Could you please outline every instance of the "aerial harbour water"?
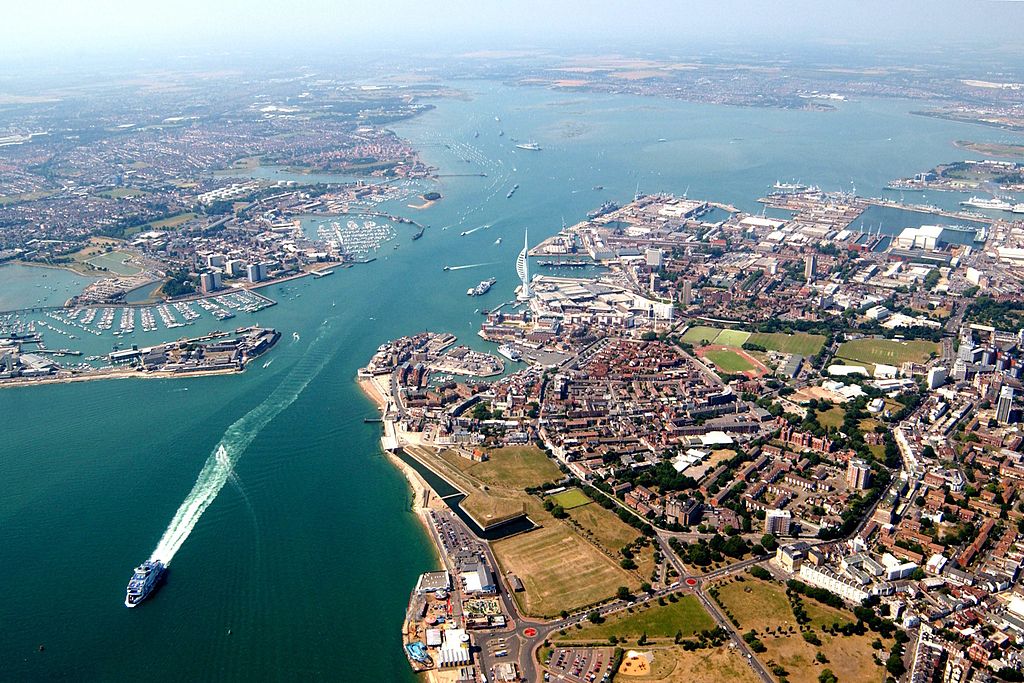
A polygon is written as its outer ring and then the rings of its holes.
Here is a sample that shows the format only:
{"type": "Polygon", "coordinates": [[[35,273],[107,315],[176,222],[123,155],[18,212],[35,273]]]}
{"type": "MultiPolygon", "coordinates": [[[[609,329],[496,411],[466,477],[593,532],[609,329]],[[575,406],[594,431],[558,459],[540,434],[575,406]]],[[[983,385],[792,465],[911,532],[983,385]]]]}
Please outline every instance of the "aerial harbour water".
{"type": "MultiPolygon", "coordinates": [[[[144,675],[153,680],[244,680],[284,671],[281,677],[354,681],[411,680],[398,633],[409,590],[418,574],[437,563],[428,539],[409,509],[410,494],[401,475],[379,453],[377,426],[362,423],[375,412],[354,383],[354,374],[382,341],[421,330],[454,331],[462,342],[480,349],[475,309],[509,300],[524,227],[539,241],[607,200],[626,201],[637,191],[671,191],[760,211],[757,201],[776,180],[798,179],[830,190],[856,187],[861,194],[878,195],[889,181],[964,155],[951,141],[988,132],[944,120],[913,117],[904,101],[845,102],[833,113],[719,107],[632,97],[561,93],[483,83],[460,83],[473,97],[438,101],[436,109],[393,127],[442,171],[487,173],[439,179],[440,202],[418,211],[399,203],[381,208],[430,226],[418,241],[409,226],[398,226],[373,263],[345,269],[326,279],[304,278],[267,288],[280,305],[240,316],[232,323],[270,325],[285,335],[267,360],[236,376],[69,384],[0,391],[4,429],[0,475],[6,491],[0,499],[0,585],[19,588],[0,592],[0,621],[5,627],[0,663],[5,679],[115,679],[144,675]],[[127,572],[150,554],[173,563],[166,585],[137,610],[121,605],[127,572]],[[464,293],[485,277],[498,283],[479,300],[464,293]],[[542,151],[516,150],[511,138],[537,141],[542,151]]],[[[36,284],[53,279],[71,288],[75,274],[5,265],[0,270],[0,309],[36,305],[36,284]]],[[[207,315],[195,324],[196,334],[227,326],[207,315]]],[[[110,351],[111,336],[87,339],[91,352],[110,351]]],[[[960,197],[928,193],[927,201],[953,208],[960,197]]]]}

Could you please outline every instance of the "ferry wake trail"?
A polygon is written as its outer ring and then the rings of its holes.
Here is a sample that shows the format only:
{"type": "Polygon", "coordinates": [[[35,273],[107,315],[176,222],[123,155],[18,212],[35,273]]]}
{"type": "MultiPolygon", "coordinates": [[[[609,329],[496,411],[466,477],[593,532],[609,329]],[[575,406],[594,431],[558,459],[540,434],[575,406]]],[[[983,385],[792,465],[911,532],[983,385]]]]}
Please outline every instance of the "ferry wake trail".
{"type": "MultiPolygon", "coordinates": [[[[264,427],[280,413],[293,403],[325,366],[331,354],[326,354],[317,362],[304,362],[300,360],[288,375],[267,397],[264,401],[230,425],[202,468],[192,489],[180,506],[151,555],[151,560],[160,560],[166,566],[185,542],[203,514],[227,482],[234,479],[233,468],[247,448],[264,427]]],[[[310,353],[320,339],[319,336],[303,356],[304,360],[315,357],[310,353]]]]}
{"type": "Polygon", "coordinates": [[[449,266],[445,269],[452,271],[480,267],[484,266],[493,265],[493,262],[489,263],[481,263],[462,265],[449,266]]]}

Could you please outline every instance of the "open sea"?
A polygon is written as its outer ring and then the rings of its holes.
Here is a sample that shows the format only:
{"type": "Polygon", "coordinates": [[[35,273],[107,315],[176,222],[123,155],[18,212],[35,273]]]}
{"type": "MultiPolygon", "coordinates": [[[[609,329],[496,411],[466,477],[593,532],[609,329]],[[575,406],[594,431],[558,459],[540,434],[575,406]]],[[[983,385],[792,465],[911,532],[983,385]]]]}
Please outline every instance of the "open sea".
{"type": "MultiPolygon", "coordinates": [[[[908,114],[921,103],[879,99],[841,103],[830,113],[711,106],[636,97],[565,93],[480,82],[456,82],[471,98],[436,101],[437,109],[393,127],[446,176],[430,186],[444,197],[429,209],[413,210],[401,201],[382,207],[429,225],[422,239],[412,242],[413,226],[397,226],[397,238],[381,247],[376,262],[264,289],[279,305],[221,323],[206,315],[192,328],[137,334],[139,344],[247,324],[274,326],[284,334],[278,346],[242,375],[185,379],[104,381],[0,390],[0,678],[7,680],[263,680],[401,681],[414,679],[399,644],[406,599],[419,573],[436,567],[435,551],[410,509],[411,495],[402,476],[379,454],[378,425],[362,423],[376,412],[354,383],[355,372],[384,340],[422,330],[451,331],[476,348],[488,347],[475,334],[482,317],[473,310],[511,299],[515,282],[514,261],[527,228],[534,243],[607,200],[628,201],[635,192],[673,192],[761,211],[756,201],[779,179],[878,196],[889,180],[965,156],[953,140],[1023,142],[1021,135],[908,114]],[[123,607],[124,589],[133,567],[157,551],[173,556],[166,585],[137,610],[123,607]],[[493,275],[498,283],[484,298],[466,297],[466,289],[493,275]],[[543,151],[516,150],[512,140],[538,142],[543,151]],[[444,265],[475,266],[444,272],[444,265]]],[[[74,274],[10,265],[0,267],[0,310],[61,301],[85,281],[74,274]]],[[[929,192],[907,199],[951,207],[964,196],[929,192]]],[[[89,336],[77,342],[90,354],[110,351],[114,338],[89,336]]]]}

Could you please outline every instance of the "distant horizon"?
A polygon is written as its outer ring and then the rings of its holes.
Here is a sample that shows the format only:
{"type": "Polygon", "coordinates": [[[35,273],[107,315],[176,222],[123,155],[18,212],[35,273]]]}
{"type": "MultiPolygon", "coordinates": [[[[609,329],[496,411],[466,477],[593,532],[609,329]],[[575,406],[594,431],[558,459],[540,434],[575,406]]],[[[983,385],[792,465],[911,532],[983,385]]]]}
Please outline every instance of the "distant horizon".
{"type": "Polygon", "coordinates": [[[596,50],[591,45],[533,46],[501,50],[448,45],[448,51],[436,47],[407,45],[404,52],[381,46],[362,48],[355,46],[311,46],[285,53],[256,48],[242,50],[220,49],[149,48],[116,53],[86,50],[74,53],[73,59],[65,55],[36,56],[22,53],[0,55],[0,91],[0,95],[74,86],[95,75],[130,78],[156,73],[237,73],[241,75],[263,75],[292,73],[301,68],[327,77],[368,81],[383,76],[421,69],[439,82],[465,75],[459,68],[475,66],[516,70],[533,65],[543,66],[571,60],[596,60],[613,56],[629,59],[675,60],[706,64],[763,64],[796,70],[840,66],[851,69],[920,67],[931,68],[952,78],[1024,82],[1024,54],[1006,48],[966,54],[941,48],[895,51],[882,51],[865,44],[829,45],[807,42],[792,45],[750,46],[734,43],[719,43],[713,46],[648,46],[645,50],[615,49],[596,50]]]}
{"type": "Polygon", "coordinates": [[[76,65],[76,61],[119,57],[135,60],[149,56],[164,59],[182,55],[244,54],[277,55],[442,52],[446,54],[485,50],[551,50],[600,53],[702,52],[743,47],[755,53],[777,53],[805,48],[902,53],[918,51],[941,55],[951,45],[984,42],[983,53],[1003,52],[1021,62],[1019,29],[1024,23],[1024,2],[989,0],[967,2],[893,3],[876,0],[838,5],[801,0],[761,2],[754,7],[738,0],[674,3],[663,0],[642,0],[626,5],[598,6],[579,0],[551,3],[533,0],[501,5],[454,0],[428,6],[411,0],[391,0],[370,6],[316,0],[294,0],[283,14],[278,3],[226,0],[211,6],[198,0],[148,7],[123,0],[105,0],[70,5],[52,0],[6,7],[5,61],[76,65]]]}

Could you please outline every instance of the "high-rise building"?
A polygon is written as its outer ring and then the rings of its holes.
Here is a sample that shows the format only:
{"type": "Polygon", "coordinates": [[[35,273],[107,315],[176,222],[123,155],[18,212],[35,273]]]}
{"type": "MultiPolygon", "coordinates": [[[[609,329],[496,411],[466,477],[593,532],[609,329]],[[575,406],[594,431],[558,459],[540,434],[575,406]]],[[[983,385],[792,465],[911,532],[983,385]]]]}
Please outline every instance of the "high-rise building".
{"type": "Polygon", "coordinates": [[[692,284],[690,280],[684,280],[682,284],[681,302],[684,306],[688,306],[692,304],[692,284]]]}
{"type": "Polygon", "coordinates": [[[246,271],[248,281],[252,283],[260,282],[266,279],[266,265],[258,263],[256,264],[248,264],[246,271]]]}
{"type": "Polygon", "coordinates": [[[521,287],[518,297],[520,301],[526,301],[531,297],[531,293],[529,284],[528,239],[528,231],[524,231],[524,247],[517,258],[516,263],[516,271],[521,281],[521,287]]]}
{"type": "Polygon", "coordinates": [[[779,536],[785,536],[789,534],[792,519],[790,511],[778,509],[766,510],[764,532],[779,536]]]}
{"type": "Polygon", "coordinates": [[[663,263],[663,251],[659,248],[647,248],[645,251],[645,258],[646,266],[653,269],[658,269],[662,267],[663,263]]]}
{"type": "Polygon", "coordinates": [[[953,379],[958,382],[966,381],[967,375],[967,362],[961,358],[957,358],[954,363],[953,368],[953,379]]]}
{"type": "Polygon", "coordinates": [[[229,277],[241,277],[246,275],[246,266],[245,262],[239,259],[234,259],[226,262],[225,271],[229,277]]]}
{"type": "Polygon", "coordinates": [[[871,481],[871,470],[869,465],[863,460],[855,458],[851,458],[848,464],[846,476],[846,481],[849,488],[857,490],[863,490],[869,488],[871,481]]]}
{"type": "Polygon", "coordinates": [[[935,389],[943,385],[948,376],[947,368],[940,366],[936,366],[929,369],[927,376],[927,385],[929,389],[935,389]]]}
{"type": "Polygon", "coordinates": [[[221,274],[218,272],[208,272],[200,274],[200,282],[202,291],[206,293],[215,291],[221,288],[222,284],[221,274]]]}
{"type": "Polygon", "coordinates": [[[1007,424],[1010,422],[1012,415],[1013,402],[1015,391],[1013,387],[1005,385],[1001,388],[997,404],[996,419],[1000,424],[1007,424]]]}
{"type": "Polygon", "coordinates": [[[975,359],[973,357],[974,355],[975,345],[972,339],[962,339],[957,352],[957,358],[966,362],[971,362],[975,359]]]}
{"type": "Polygon", "coordinates": [[[805,262],[805,278],[808,283],[814,282],[817,265],[817,259],[816,254],[812,253],[807,255],[805,262]]]}

